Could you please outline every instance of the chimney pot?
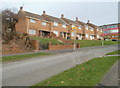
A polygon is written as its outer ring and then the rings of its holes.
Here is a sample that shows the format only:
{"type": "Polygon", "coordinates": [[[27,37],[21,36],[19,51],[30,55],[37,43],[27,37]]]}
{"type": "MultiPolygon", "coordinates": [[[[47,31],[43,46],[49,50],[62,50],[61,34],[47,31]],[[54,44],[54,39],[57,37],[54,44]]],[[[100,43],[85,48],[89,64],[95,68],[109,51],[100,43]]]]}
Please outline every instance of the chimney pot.
{"type": "Polygon", "coordinates": [[[87,23],[90,23],[90,21],[89,19],[87,23]]]}
{"type": "Polygon", "coordinates": [[[76,21],[78,21],[78,17],[76,17],[76,21]]]}
{"type": "Polygon", "coordinates": [[[21,12],[23,9],[22,5],[20,8],[21,12]]]}
{"type": "Polygon", "coordinates": [[[61,14],[61,18],[64,18],[64,14],[61,14]]]}
{"type": "Polygon", "coordinates": [[[46,13],[46,11],[43,11],[43,15],[47,14],[46,13]]]}

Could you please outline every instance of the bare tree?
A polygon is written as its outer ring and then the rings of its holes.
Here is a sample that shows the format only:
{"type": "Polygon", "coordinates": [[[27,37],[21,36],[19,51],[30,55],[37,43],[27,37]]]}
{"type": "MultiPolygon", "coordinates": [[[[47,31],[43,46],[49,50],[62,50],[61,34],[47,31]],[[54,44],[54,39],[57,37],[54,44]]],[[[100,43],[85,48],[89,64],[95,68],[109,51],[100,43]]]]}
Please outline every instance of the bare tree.
{"type": "Polygon", "coordinates": [[[16,13],[10,9],[6,9],[1,11],[2,17],[2,39],[4,43],[8,43],[9,41],[13,39],[16,34],[15,24],[17,23],[18,19],[18,17],[16,13]]]}

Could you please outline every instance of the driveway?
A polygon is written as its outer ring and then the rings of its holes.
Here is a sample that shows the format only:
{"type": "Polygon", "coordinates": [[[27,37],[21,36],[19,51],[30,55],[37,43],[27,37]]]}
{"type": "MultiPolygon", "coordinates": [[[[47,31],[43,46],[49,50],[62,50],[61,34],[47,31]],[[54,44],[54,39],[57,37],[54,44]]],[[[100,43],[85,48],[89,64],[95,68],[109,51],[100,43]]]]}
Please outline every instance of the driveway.
{"type": "Polygon", "coordinates": [[[29,86],[33,85],[50,77],[66,70],[70,68],[75,66],[76,64],[80,64],[93,58],[98,57],[105,55],[105,53],[107,53],[118,49],[118,46],[116,45],[109,45],[111,46],[98,47],[94,47],[82,48],[75,50],[77,51],[65,53],[55,55],[40,57],[33,58],[28,60],[26,60],[15,62],[7,63],[3,64],[2,71],[2,78],[3,76],[2,85],[5,86],[29,86]]]}

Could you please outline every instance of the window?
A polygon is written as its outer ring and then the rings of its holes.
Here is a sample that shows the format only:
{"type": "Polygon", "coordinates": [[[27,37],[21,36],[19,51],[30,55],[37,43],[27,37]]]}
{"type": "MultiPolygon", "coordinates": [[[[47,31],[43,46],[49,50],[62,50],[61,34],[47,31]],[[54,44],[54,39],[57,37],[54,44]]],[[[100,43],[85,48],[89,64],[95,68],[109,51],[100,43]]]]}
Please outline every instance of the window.
{"type": "Polygon", "coordinates": [[[86,34],[86,38],[90,37],[89,36],[89,34],[86,34]]]}
{"type": "Polygon", "coordinates": [[[76,34],[77,33],[73,32],[72,31],[71,36],[76,36],[76,34]]]}
{"type": "Polygon", "coordinates": [[[66,25],[64,24],[61,25],[63,26],[61,27],[66,28],[66,25]]]}
{"type": "Polygon", "coordinates": [[[93,28],[91,28],[91,31],[93,31],[93,28]]]}
{"type": "Polygon", "coordinates": [[[111,34],[112,33],[118,32],[118,30],[111,30],[111,34]]]}
{"type": "Polygon", "coordinates": [[[85,29],[88,30],[88,26],[86,26],[85,29]]]}
{"type": "Polygon", "coordinates": [[[36,35],[36,30],[34,29],[29,29],[29,34],[36,35]]]}
{"type": "Polygon", "coordinates": [[[78,27],[78,29],[82,29],[82,27],[78,27]]]}
{"type": "Polygon", "coordinates": [[[58,23],[56,22],[54,22],[54,26],[58,26],[58,23]]]}
{"type": "Polygon", "coordinates": [[[31,24],[32,23],[35,23],[35,20],[34,19],[30,19],[31,24]]]}
{"type": "Polygon", "coordinates": [[[72,25],[72,28],[76,26],[74,25],[72,25]]]}
{"type": "Polygon", "coordinates": [[[42,22],[42,26],[43,24],[45,27],[46,23],[47,22],[42,22]]]}
{"type": "Polygon", "coordinates": [[[57,37],[58,35],[58,31],[53,31],[54,35],[55,33],[57,37]]]}
{"type": "Polygon", "coordinates": [[[99,38],[99,35],[97,35],[97,38],[99,38]]]}

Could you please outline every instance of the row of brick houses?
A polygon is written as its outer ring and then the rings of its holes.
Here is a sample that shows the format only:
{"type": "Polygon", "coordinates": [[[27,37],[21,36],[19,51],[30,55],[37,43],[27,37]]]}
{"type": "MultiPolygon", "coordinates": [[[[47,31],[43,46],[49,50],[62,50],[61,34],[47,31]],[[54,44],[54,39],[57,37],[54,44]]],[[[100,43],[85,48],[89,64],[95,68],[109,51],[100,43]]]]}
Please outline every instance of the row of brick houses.
{"type": "Polygon", "coordinates": [[[18,21],[16,25],[16,31],[19,33],[27,33],[32,36],[36,36],[47,37],[51,36],[53,34],[57,36],[55,37],[61,37],[65,39],[78,39],[82,40],[80,39],[91,40],[99,39],[103,38],[101,36],[102,30],[97,26],[89,22],[89,21],[86,23],[79,21],[79,20],[76,16],[76,20],[75,21],[65,18],[63,14],[62,13],[61,18],[54,17],[49,15],[48,16],[44,10],[42,15],[40,15],[28,12],[23,10],[23,7],[20,7],[20,9],[18,13],[19,20],[18,21]]]}

